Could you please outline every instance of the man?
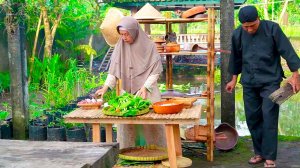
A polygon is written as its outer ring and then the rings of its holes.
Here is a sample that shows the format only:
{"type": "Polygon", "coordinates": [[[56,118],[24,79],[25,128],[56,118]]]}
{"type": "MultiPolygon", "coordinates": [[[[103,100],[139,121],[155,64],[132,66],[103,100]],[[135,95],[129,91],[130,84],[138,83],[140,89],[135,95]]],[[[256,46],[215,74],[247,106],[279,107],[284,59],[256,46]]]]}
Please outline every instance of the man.
{"type": "Polygon", "coordinates": [[[238,16],[242,25],[233,32],[232,39],[232,48],[229,65],[229,73],[232,74],[232,80],[226,86],[226,90],[231,93],[234,89],[236,85],[238,74],[242,73],[240,82],[243,86],[243,98],[247,124],[251,134],[255,155],[249,160],[249,164],[256,164],[264,162],[264,167],[276,167],[275,161],[277,154],[278,119],[279,113],[279,105],[275,104],[268,98],[270,94],[279,88],[284,75],[280,61],[282,56],[287,62],[287,64],[292,73],[291,77],[288,81],[292,86],[294,93],[298,92],[300,89],[299,74],[298,70],[300,66],[300,60],[289,41],[278,24],[273,22],[259,19],[257,9],[253,6],[246,6],[240,9],[238,16]]]}

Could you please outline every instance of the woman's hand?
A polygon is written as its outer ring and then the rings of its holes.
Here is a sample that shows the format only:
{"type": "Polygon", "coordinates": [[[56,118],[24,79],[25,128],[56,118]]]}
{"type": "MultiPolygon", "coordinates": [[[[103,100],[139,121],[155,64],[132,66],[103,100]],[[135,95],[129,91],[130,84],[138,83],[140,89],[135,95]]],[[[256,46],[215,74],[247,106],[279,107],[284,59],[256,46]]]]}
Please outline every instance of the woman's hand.
{"type": "Polygon", "coordinates": [[[148,98],[147,97],[147,88],[143,86],[137,93],[136,96],[139,96],[143,98],[144,99],[148,98]]]}
{"type": "Polygon", "coordinates": [[[233,75],[232,79],[228,84],[227,82],[226,88],[225,88],[228,93],[232,93],[232,92],[234,89],[236,85],[237,79],[237,75],[233,75]]]}
{"type": "Polygon", "coordinates": [[[101,96],[101,99],[103,99],[103,95],[105,94],[108,89],[108,86],[104,85],[104,87],[100,89],[98,89],[95,93],[95,95],[96,97],[101,96]]]}
{"type": "Polygon", "coordinates": [[[291,84],[292,88],[293,88],[293,92],[295,93],[299,92],[300,88],[300,76],[298,72],[299,71],[294,71],[296,72],[293,72],[292,76],[288,79],[288,83],[291,84]]]}

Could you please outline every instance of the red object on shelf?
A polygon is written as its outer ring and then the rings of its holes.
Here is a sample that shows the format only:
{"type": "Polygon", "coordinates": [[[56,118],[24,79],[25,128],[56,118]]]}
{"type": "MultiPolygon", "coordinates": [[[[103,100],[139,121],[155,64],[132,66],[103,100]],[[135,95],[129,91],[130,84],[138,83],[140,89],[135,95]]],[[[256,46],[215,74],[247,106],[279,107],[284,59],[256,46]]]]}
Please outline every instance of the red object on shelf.
{"type": "Polygon", "coordinates": [[[168,43],[165,47],[165,52],[169,53],[174,52],[179,52],[180,50],[180,44],[168,43]]]}

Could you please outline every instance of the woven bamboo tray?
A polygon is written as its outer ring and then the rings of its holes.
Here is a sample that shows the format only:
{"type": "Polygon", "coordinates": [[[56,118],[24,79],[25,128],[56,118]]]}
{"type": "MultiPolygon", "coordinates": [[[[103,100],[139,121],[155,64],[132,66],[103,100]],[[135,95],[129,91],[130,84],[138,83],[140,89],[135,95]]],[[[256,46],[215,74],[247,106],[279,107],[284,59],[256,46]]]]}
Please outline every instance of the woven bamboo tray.
{"type": "MultiPolygon", "coordinates": [[[[103,114],[111,116],[118,116],[122,117],[123,115],[123,113],[113,112],[108,111],[104,109],[102,111],[103,114]]],[[[147,108],[142,110],[138,112],[137,112],[136,116],[145,114],[149,112],[149,108],[147,108]]]]}
{"type": "Polygon", "coordinates": [[[168,158],[167,149],[155,146],[156,145],[152,145],[148,146],[143,146],[127,148],[121,150],[119,156],[119,158],[126,160],[139,161],[158,161],[163,160],[168,158]]]}

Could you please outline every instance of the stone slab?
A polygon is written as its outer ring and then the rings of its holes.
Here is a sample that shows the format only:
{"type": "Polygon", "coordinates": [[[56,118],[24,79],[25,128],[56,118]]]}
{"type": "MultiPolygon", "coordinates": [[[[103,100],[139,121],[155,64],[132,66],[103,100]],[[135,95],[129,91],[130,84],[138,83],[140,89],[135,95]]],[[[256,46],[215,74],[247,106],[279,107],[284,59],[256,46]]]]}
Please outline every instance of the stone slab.
{"type": "Polygon", "coordinates": [[[117,159],[117,154],[119,150],[119,147],[117,143],[110,143],[112,144],[104,143],[76,142],[50,141],[40,141],[6,140],[0,140],[0,168],[87,168],[92,167],[111,168],[115,163],[117,159]]]}

